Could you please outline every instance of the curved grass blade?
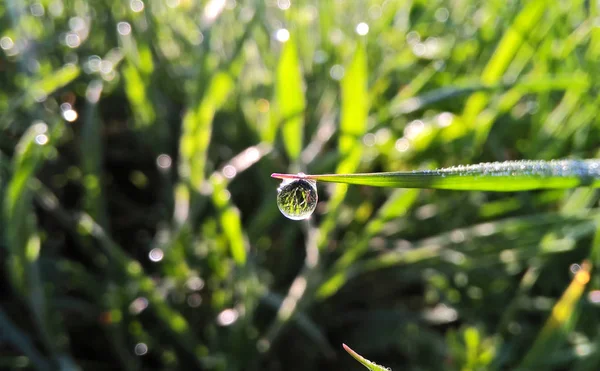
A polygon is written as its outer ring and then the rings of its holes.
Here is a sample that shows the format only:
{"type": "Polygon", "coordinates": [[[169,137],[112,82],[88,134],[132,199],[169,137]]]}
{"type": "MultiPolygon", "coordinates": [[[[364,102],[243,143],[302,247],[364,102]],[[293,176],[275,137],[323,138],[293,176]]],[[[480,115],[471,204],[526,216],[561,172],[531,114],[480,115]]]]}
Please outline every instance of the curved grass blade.
{"type": "Polygon", "coordinates": [[[342,344],[344,349],[355,359],[360,363],[363,365],[368,369],[372,371],[390,371],[391,369],[378,365],[373,362],[368,360],[357,353],[345,344],[342,344]]]}
{"type": "Polygon", "coordinates": [[[296,179],[303,178],[317,181],[381,187],[404,188],[427,188],[453,190],[486,191],[506,192],[542,189],[562,189],[580,187],[600,188],[600,160],[591,159],[589,160],[566,160],[536,161],[531,160],[484,163],[473,165],[461,165],[448,168],[407,172],[390,172],[346,174],[298,175],[273,173],[272,177],[282,179],[296,179]]]}
{"type": "Polygon", "coordinates": [[[578,318],[580,309],[579,304],[587,284],[590,280],[590,273],[593,265],[588,261],[584,261],[570,284],[564,292],[562,296],[554,306],[550,315],[535,341],[524,358],[518,370],[534,370],[546,368],[547,354],[551,354],[560,344],[565,342],[567,334],[571,333],[578,318]]]}

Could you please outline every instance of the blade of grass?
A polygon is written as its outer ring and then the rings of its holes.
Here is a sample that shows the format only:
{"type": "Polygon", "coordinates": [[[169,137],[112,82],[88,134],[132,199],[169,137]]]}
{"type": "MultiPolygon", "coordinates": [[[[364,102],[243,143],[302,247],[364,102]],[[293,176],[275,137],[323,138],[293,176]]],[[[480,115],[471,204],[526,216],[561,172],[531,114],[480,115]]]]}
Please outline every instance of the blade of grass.
{"type": "Polygon", "coordinates": [[[344,349],[347,352],[355,359],[369,370],[374,371],[391,371],[387,367],[381,366],[363,357],[357,353],[348,346],[346,344],[342,344],[344,349]]]}
{"type": "Polygon", "coordinates": [[[584,186],[596,188],[600,187],[600,160],[569,160],[531,161],[512,161],[489,163],[483,163],[475,165],[462,165],[449,168],[408,172],[396,172],[341,174],[299,175],[273,173],[272,177],[282,179],[309,179],[317,181],[381,187],[406,188],[428,188],[454,190],[507,192],[540,189],[558,189],[580,187],[584,186]]]}
{"type": "Polygon", "coordinates": [[[590,279],[590,272],[592,268],[590,262],[584,261],[581,265],[581,269],[576,273],[572,281],[559,300],[554,306],[550,316],[530,349],[517,369],[522,370],[536,370],[544,367],[544,361],[548,352],[552,352],[557,347],[560,342],[564,341],[567,335],[574,325],[579,311],[578,304],[587,284],[590,279]]]}
{"type": "MultiPolygon", "coordinates": [[[[368,70],[365,44],[358,43],[352,60],[346,71],[341,83],[341,114],[339,146],[339,152],[341,160],[335,172],[342,173],[355,171],[359,166],[363,150],[361,139],[367,128],[367,119],[369,110],[368,93],[368,70]]],[[[334,190],[328,203],[328,213],[320,228],[320,236],[317,244],[320,250],[324,249],[329,239],[329,233],[335,228],[337,221],[337,210],[345,198],[347,191],[347,185],[337,185],[334,190]]]]}
{"type": "Polygon", "coordinates": [[[218,72],[211,80],[208,85],[207,91],[204,97],[195,107],[188,109],[183,120],[183,132],[180,141],[180,148],[182,165],[179,170],[182,179],[188,180],[191,186],[195,191],[199,192],[205,179],[206,154],[210,142],[212,131],[212,121],[217,110],[225,104],[228,97],[234,86],[233,80],[226,72],[218,72]]]}
{"type": "MultiPolygon", "coordinates": [[[[521,11],[516,18],[512,26],[508,29],[499,43],[493,55],[487,64],[481,75],[481,82],[486,85],[498,83],[515,55],[531,30],[536,26],[543,15],[547,4],[543,1],[535,0],[528,3],[521,11]]],[[[474,122],[476,117],[486,105],[489,97],[483,92],[478,92],[470,97],[465,106],[463,118],[465,122],[474,122]]]]}
{"type": "Polygon", "coordinates": [[[296,43],[294,36],[284,43],[277,69],[275,90],[276,102],[278,113],[278,120],[282,126],[281,130],[285,149],[288,155],[293,162],[298,160],[303,147],[304,113],[306,106],[301,68],[298,56],[296,43]]]}
{"type": "Polygon", "coordinates": [[[221,227],[230,247],[231,254],[235,262],[239,266],[244,266],[246,262],[247,256],[248,244],[247,239],[244,235],[242,225],[239,209],[231,202],[229,192],[226,187],[226,182],[224,177],[218,175],[210,176],[210,183],[213,187],[212,196],[213,203],[218,211],[221,227]]]}
{"type": "Polygon", "coordinates": [[[68,337],[60,322],[60,318],[53,310],[45,288],[44,281],[39,266],[39,260],[42,244],[42,239],[38,230],[36,217],[34,212],[33,199],[34,193],[32,189],[36,171],[55,149],[51,143],[62,134],[62,126],[58,125],[51,130],[43,121],[33,124],[22,137],[19,142],[13,158],[13,173],[6,190],[4,201],[4,221],[6,225],[7,241],[9,248],[9,268],[11,281],[16,290],[24,299],[33,315],[33,321],[46,349],[50,354],[54,362],[58,364],[62,363],[75,364],[68,354],[68,337]]]}

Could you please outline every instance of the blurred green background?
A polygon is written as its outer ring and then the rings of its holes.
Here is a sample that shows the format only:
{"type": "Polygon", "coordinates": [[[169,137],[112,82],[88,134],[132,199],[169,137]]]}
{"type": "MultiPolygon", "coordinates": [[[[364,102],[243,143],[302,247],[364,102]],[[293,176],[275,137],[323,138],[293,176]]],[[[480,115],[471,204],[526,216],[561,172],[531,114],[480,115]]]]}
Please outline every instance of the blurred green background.
{"type": "Polygon", "coordinates": [[[485,161],[597,157],[600,140],[600,5],[597,1],[355,0],[192,1],[188,0],[7,0],[0,2],[0,264],[0,370],[358,370],[362,367],[341,349],[344,342],[369,359],[397,370],[600,370],[600,275],[592,268],[600,262],[598,191],[586,189],[508,193],[389,189],[319,184],[319,205],[309,222],[294,222],[280,215],[275,201],[278,182],[270,177],[271,172],[361,172],[424,169],[485,161]]]}

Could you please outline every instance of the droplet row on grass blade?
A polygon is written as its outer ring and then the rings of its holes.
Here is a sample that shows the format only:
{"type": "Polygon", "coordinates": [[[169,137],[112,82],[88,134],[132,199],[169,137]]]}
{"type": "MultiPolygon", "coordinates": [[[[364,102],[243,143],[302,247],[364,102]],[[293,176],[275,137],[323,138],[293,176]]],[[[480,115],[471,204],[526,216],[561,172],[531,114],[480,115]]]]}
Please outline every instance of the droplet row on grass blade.
{"type": "Polygon", "coordinates": [[[507,192],[512,191],[522,191],[538,189],[559,189],[579,187],[600,188],[600,160],[594,159],[587,160],[566,160],[536,161],[530,160],[484,163],[472,165],[461,165],[448,168],[407,172],[392,172],[370,173],[342,174],[299,175],[273,173],[272,177],[282,179],[306,179],[318,181],[382,187],[405,188],[428,188],[454,190],[507,192]]]}

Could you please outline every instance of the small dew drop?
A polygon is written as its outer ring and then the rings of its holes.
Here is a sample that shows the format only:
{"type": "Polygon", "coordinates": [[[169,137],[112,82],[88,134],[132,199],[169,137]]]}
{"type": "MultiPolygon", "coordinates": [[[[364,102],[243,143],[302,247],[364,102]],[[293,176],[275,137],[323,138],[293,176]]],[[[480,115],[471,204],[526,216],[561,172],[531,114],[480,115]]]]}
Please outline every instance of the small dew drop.
{"type": "Polygon", "coordinates": [[[222,326],[228,326],[234,323],[238,318],[239,314],[237,310],[233,309],[226,309],[219,313],[219,314],[217,318],[217,323],[222,326]]]}
{"type": "MultiPolygon", "coordinates": [[[[315,181],[306,179],[286,179],[281,184],[277,191],[277,204],[279,209],[283,215],[292,220],[303,220],[309,218],[313,213],[316,207],[318,199],[317,189],[315,181]]],[[[299,175],[303,175],[301,172],[299,175]]]]}

